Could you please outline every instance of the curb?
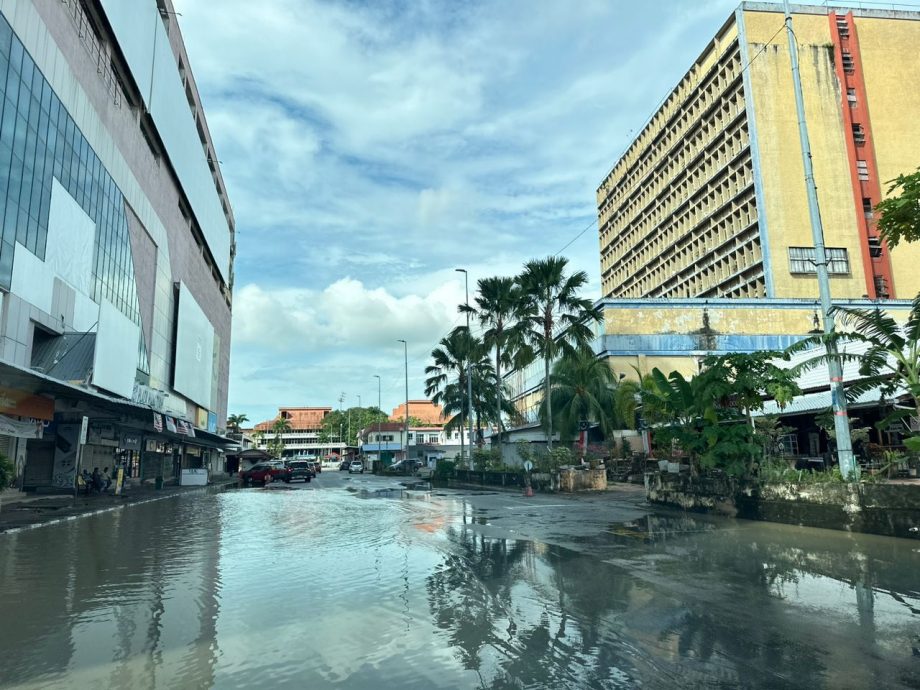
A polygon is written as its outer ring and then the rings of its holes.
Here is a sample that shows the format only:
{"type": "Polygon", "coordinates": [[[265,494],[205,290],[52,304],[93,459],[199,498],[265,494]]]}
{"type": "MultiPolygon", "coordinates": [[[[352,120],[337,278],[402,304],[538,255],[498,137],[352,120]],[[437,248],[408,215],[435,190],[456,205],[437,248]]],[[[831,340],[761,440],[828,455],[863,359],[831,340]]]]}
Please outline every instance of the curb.
{"type": "Polygon", "coordinates": [[[174,498],[179,496],[198,493],[213,490],[224,490],[233,483],[221,483],[177,492],[162,496],[158,496],[81,513],[64,517],[6,529],[0,528],[0,535],[5,535],[18,533],[52,525],[60,524],[83,518],[117,511],[126,508],[174,498]]]}

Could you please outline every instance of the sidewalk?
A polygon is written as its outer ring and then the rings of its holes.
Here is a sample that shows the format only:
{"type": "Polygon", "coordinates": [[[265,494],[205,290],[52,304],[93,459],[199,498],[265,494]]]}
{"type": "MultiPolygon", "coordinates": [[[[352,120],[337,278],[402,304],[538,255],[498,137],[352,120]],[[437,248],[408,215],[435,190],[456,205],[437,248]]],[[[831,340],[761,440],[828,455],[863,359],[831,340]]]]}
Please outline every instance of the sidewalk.
{"type": "Polygon", "coordinates": [[[164,486],[160,491],[150,486],[134,486],[120,496],[109,494],[85,496],[81,494],[76,497],[65,495],[36,495],[15,490],[0,491],[0,533],[18,531],[62,522],[143,503],[170,498],[183,494],[203,491],[220,490],[237,483],[237,478],[221,476],[207,486],[164,486]]]}

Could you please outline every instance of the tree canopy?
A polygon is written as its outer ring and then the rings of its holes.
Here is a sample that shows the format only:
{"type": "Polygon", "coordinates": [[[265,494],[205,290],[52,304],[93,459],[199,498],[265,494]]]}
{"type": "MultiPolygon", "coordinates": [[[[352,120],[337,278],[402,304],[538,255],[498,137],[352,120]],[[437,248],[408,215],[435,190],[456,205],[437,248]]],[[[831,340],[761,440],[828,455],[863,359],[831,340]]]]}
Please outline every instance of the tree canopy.
{"type": "Polygon", "coordinates": [[[896,247],[901,241],[912,242],[920,240],[920,169],[912,173],[900,175],[889,183],[888,198],[876,205],[876,211],[881,216],[877,224],[878,231],[889,247],[896,247]]]}

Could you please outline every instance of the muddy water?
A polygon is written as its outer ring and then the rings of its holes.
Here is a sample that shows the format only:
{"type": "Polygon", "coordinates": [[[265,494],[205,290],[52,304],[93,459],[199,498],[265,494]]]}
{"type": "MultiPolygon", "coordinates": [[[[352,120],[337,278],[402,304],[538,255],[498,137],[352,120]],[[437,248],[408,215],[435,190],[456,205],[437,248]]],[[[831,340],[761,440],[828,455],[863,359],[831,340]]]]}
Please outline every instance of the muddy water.
{"type": "Polygon", "coordinates": [[[446,492],[428,497],[375,494],[373,480],[353,480],[371,491],[357,495],[341,477],[329,476],[300,491],[245,490],[177,498],[0,538],[0,686],[30,688],[343,688],[920,687],[920,542],[868,537],[751,522],[695,518],[606,504],[446,492]]]}

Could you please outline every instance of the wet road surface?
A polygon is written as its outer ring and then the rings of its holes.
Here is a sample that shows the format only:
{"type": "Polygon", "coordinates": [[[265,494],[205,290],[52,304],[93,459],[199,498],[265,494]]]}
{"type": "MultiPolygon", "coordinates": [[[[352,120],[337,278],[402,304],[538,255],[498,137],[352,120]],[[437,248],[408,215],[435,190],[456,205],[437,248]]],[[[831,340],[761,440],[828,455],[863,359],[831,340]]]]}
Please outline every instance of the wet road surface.
{"type": "Polygon", "coordinates": [[[0,687],[31,688],[672,688],[676,687],[829,688],[920,688],[920,542],[650,510],[635,492],[593,498],[525,497],[484,491],[401,492],[394,480],[328,472],[297,490],[248,489],[185,496],[16,534],[0,535],[0,687]]]}

